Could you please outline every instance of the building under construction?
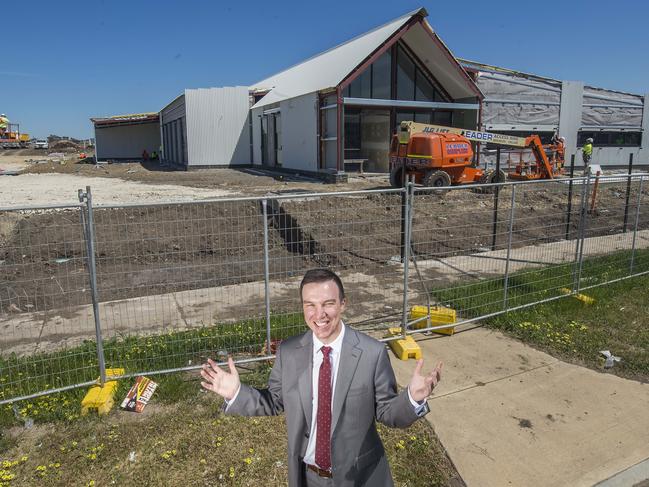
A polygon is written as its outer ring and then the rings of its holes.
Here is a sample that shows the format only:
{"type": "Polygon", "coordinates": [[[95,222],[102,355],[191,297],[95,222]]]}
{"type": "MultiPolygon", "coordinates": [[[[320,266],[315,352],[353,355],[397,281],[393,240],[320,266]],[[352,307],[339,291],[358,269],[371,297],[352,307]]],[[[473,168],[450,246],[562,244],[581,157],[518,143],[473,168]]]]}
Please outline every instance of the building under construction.
{"type": "MultiPolygon", "coordinates": [[[[537,133],[547,139],[557,130],[566,139],[566,159],[577,153],[584,138],[595,138],[593,161],[606,167],[626,165],[632,156],[637,165],[649,162],[649,149],[642,146],[643,132],[649,129],[649,115],[645,96],[600,89],[573,81],[561,81],[523,73],[456,58],[427,21],[426,9],[418,9],[265,79],[248,86],[186,90],[159,111],[157,121],[148,121],[158,130],[163,162],[185,169],[210,167],[255,166],[308,173],[329,177],[353,171],[387,172],[390,137],[403,120],[523,135],[537,133]]],[[[144,138],[138,146],[141,127],[129,132],[127,122],[121,125],[94,118],[98,159],[136,159],[146,146],[144,138]],[[134,146],[127,157],[115,157],[125,155],[121,145],[134,146]]]]}

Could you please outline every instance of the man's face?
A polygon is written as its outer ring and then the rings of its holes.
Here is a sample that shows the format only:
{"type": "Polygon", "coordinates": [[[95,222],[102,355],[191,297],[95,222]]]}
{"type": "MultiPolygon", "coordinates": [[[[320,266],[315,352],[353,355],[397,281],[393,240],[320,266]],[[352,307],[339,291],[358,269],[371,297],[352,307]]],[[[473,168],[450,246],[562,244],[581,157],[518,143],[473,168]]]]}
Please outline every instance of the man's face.
{"type": "Polygon", "coordinates": [[[313,332],[316,337],[325,344],[329,344],[335,340],[339,334],[341,329],[341,316],[345,308],[345,301],[340,301],[339,290],[334,280],[317,283],[309,283],[303,286],[302,291],[302,297],[304,318],[307,325],[313,332]]]}

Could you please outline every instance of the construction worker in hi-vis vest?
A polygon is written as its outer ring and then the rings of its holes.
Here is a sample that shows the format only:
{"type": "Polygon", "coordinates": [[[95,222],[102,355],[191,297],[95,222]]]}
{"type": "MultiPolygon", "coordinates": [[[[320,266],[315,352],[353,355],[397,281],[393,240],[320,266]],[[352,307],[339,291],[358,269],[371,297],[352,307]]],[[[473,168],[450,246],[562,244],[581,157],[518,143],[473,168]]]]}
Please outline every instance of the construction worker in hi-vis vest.
{"type": "Polygon", "coordinates": [[[582,148],[582,157],[584,164],[584,175],[587,175],[590,169],[590,163],[592,158],[593,144],[593,138],[587,138],[585,143],[582,148]]]}

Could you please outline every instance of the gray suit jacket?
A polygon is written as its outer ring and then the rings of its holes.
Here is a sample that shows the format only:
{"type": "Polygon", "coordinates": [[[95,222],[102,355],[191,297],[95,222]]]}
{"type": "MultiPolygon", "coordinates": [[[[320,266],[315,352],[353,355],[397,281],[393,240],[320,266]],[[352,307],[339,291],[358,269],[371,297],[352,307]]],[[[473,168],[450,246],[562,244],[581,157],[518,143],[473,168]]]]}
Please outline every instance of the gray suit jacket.
{"type": "MultiPolygon", "coordinates": [[[[375,420],[392,427],[406,428],[418,418],[405,390],[397,394],[396,380],[384,344],[347,326],[344,336],[335,389],[332,416],[332,465],[334,486],[392,486],[393,482],[383,446],[376,430],[375,420]]],[[[239,394],[226,413],[249,416],[276,415],[285,411],[288,435],[289,486],[303,486],[303,461],[311,428],[312,412],[312,374],[313,352],[312,331],[303,334],[286,340],[281,343],[266,389],[255,389],[242,384],[239,394]]]]}

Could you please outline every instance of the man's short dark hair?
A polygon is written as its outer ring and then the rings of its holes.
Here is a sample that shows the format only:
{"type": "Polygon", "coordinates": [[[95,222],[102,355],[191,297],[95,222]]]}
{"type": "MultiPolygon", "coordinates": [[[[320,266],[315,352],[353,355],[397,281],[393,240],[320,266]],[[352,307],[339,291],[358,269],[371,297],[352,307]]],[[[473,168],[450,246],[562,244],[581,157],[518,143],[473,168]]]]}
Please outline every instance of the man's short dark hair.
{"type": "Polygon", "coordinates": [[[306,284],[315,283],[320,283],[330,281],[334,281],[339,289],[339,298],[341,302],[345,299],[344,287],[341,280],[337,274],[330,270],[322,268],[323,269],[313,269],[306,272],[300,284],[300,295],[302,298],[302,289],[306,284]]]}

